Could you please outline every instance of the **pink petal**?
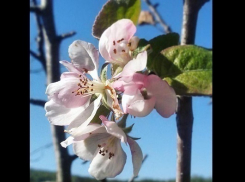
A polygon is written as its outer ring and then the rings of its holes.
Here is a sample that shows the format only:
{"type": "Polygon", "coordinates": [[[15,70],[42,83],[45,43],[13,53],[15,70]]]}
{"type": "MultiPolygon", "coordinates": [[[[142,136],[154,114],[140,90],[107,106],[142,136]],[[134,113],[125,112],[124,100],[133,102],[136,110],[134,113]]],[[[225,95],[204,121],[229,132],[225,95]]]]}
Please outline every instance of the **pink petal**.
{"type": "Polygon", "coordinates": [[[99,51],[103,58],[108,62],[113,62],[114,59],[111,57],[115,54],[110,55],[111,50],[113,50],[113,41],[117,41],[123,38],[127,41],[134,35],[136,31],[136,27],[131,20],[127,19],[121,19],[114,23],[103,32],[100,38],[99,45],[99,51]]]}
{"type": "Polygon", "coordinates": [[[173,88],[169,86],[169,84],[164,80],[155,75],[149,75],[145,84],[145,86],[148,92],[149,96],[155,97],[156,99],[156,103],[155,107],[158,113],[162,116],[167,118],[174,114],[177,108],[177,97],[173,88]]]}
{"type": "Polygon", "coordinates": [[[147,61],[147,52],[145,51],[143,52],[138,54],[136,58],[137,59],[134,59],[128,62],[123,69],[123,71],[119,74],[116,76],[114,77],[120,77],[118,76],[122,77],[131,76],[138,71],[141,71],[145,69],[147,61]]]}
{"type": "Polygon", "coordinates": [[[73,108],[81,106],[85,104],[90,100],[91,96],[83,96],[77,95],[76,97],[75,93],[72,93],[72,92],[77,90],[78,88],[77,84],[80,82],[79,79],[79,78],[70,77],[68,78],[63,78],[59,81],[57,82],[51,83],[47,86],[46,93],[47,94],[49,99],[52,99],[57,103],[64,106],[69,108],[73,108]]]}
{"type": "Polygon", "coordinates": [[[129,19],[121,19],[112,24],[110,28],[111,30],[111,37],[113,37],[117,38],[118,41],[120,39],[123,38],[126,40],[130,40],[133,35],[134,35],[136,31],[136,27],[133,22],[129,19]]]}
{"type": "Polygon", "coordinates": [[[100,38],[99,43],[99,51],[101,55],[107,62],[111,62],[113,60],[110,57],[109,53],[108,49],[109,51],[109,46],[108,48],[110,40],[111,30],[110,28],[107,28],[103,33],[100,38]]]}
{"type": "Polygon", "coordinates": [[[127,138],[125,134],[122,129],[118,127],[117,123],[113,121],[108,121],[108,120],[105,116],[101,115],[99,117],[102,121],[105,126],[106,129],[108,133],[116,137],[121,140],[121,142],[127,143],[127,138]]]}
{"type": "Polygon", "coordinates": [[[84,41],[78,40],[76,40],[69,46],[68,51],[69,55],[74,66],[76,68],[80,70],[84,70],[85,69],[89,71],[96,70],[98,69],[99,53],[97,49],[90,43],[84,41]]]}
{"type": "Polygon", "coordinates": [[[77,75],[81,74],[81,71],[80,71],[71,63],[67,61],[60,61],[60,65],[61,64],[66,67],[68,71],[73,72],[79,74],[77,75]]]}
{"type": "Polygon", "coordinates": [[[62,72],[60,79],[69,78],[73,78],[77,79],[79,76],[77,73],[73,72],[64,72],[63,74],[62,72]]]}
{"type": "Polygon", "coordinates": [[[133,167],[133,171],[134,177],[138,176],[138,174],[142,164],[143,156],[142,151],[140,147],[137,142],[132,139],[129,137],[127,137],[131,152],[132,158],[133,167]]]}
{"type": "Polygon", "coordinates": [[[156,99],[153,97],[149,99],[145,100],[140,91],[138,90],[137,89],[137,94],[133,95],[128,95],[124,93],[123,97],[122,98],[122,104],[124,111],[125,112],[137,117],[143,117],[149,114],[153,109],[156,102],[156,99]]]}

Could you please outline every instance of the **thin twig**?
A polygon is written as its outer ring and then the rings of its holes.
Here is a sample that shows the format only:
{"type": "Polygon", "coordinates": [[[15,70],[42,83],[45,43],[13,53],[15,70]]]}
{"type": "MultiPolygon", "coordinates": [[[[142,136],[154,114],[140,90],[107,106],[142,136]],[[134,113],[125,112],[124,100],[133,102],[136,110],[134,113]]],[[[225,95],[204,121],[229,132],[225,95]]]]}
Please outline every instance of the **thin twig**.
{"type": "MultiPolygon", "coordinates": [[[[137,179],[138,176],[135,177],[133,174],[132,176],[129,180],[128,182],[133,182],[136,177],[137,179]]],[[[142,161],[142,166],[144,162],[148,156],[148,154],[145,154],[142,161]]]]}
{"type": "Polygon", "coordinates": [[[78,156],[76,155],[70,155],[70,160],[72,161],[78,158],[78,156]]]}
{"type": "Polygon", "coordinates": [[[44,106],[47,101],[42,100],[38,99],[30,99],[30,102],[31,104],[39,106],[44,107],[44,106]]]}
{"type": "Polygon", "coordinates": [[[165,33],[169,33],[173,31],[171,29],[170,26],[167,25],[156,9],[156,8],[158,5],[159,4],[153,5],[152,4],[150,1],[151,0],[144,0],[148,6],[150,10],[153,14],[155,18],[156,22],[158,22],[163,28],[165,32],[165,33]]]}
{"type": "MultiPolygon", "coordinates": [[[[37,6],[37,4],[36,0],[32,0],[32,4],[34,5],[30,7],[35,7],[39,9],[39,11],[35,11],[35,18],[37,26],[37,38],[36,36],[37,47],[38,53],[33,53],[35,52],[30,50],[30,54],[40,62],[42,66],[46,73],[46,62],[44,48],[44,43],[43,30],[43,26],[41,22],[41,18],[40,11],[41,13],[41,8],[37,6]]],[[[31,11],[31,8],[30,9],[31,11]]]]}
{"type": "Polygon", "coordinates": [[[35,59],[39,60],[40,58],[40,56],[36,53],[34,51],[30,50],[30,55],[34,57],[35,59]]]}
{"type": "Polygon", "coordinates": [[[39,13],[41,13],[41,8],[37,6],[30,6],[30,12],[39,13]]]}
{"type": "Polygon", "coordinates": [[[58,41],[60,41],[70,37],[76,34],[76,32],[74,31],[70,31],[72,32],[67,33],[57,36],[58,41]]]}

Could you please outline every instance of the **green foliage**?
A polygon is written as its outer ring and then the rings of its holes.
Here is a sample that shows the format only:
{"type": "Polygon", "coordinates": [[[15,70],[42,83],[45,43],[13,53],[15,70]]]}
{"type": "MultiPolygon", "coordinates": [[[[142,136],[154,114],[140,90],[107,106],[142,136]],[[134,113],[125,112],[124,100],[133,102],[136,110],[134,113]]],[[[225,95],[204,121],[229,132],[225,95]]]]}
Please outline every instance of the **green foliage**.
{"type": "Polygon", "coordinates": [[[107,78],[107,68],[109,63],[104,63],[102,66],[100,76],[101,81],[104,83],[106,82],[107,78]]]}
{"type": "Polygon", "coordinates": [[[162,56],[158,58],[158,62],[162,61],[159,66],[164,67],[161,71],[160,77],[165,79],[174,89],[178,95],[187,95],[191,96],[200,95],[205,95],[212,96],[212,51],[209,50],[202,47],[197,46],[193,45],[180,45],[178,46],[173,46],[161,51],[162,56]]]}
{"type": "Polygon", "coordinates": [[[92,30],[92,34],[94,37],[99,39],[104,30],[110,26],[115,22],[120,19],[127,18],[127,19],[131,19],[134,23],[136,26],[141,9],[141,1],[139,0],[109,0],[102,8],[102,9],[97,16],[94,23],[92,30]]]}
{"type": "Polygon", "coordinates": [[[170,34],[162,35],[158,36],[150,40],[149,43],[151,46],[152,51],[151,52],[148,56],[147,64],[147,68],[157,74],[159,77],[164,78],[165,75],[164,74],[172,64],[171,62],[161,61],[164,59],[161,53],[161,51],[169,47],[180,44],[179,43],[179,35],[176,33],[168,33],[170,34]]]}
{"type": "MultiPolygon", "coordinates": [[[[55,172],[36,170],[30,169],[30,182],[40,182],[49,181],[53,181],[55,182],[56,177],[56,173],[55,172]]],[[[87,177],[73,176],[72,176],[72,182],[99,182],[95,179],[87,177]]],[[[191,182],[212,182],[212,178],[205,178],[197,176],[193,176],[191,180],[191,182]]],[[[175,182],[175,179],[165,180],[154,180],[150,179],[136,180],[135,178],[134,182],[175,182]]],[[[126,182],[129,180],[121,180],[111,179],[111,178],[106,180],[109,182],[126,182]]]]}
{"type": "Polygon", "coordinates": [[[139,48],[140,49],[144,48],[146,45],[150,44],[150,51],[148,51],[147,69],[154,72],[157,75],[168,82],[175,90],[176,94],[181,95],[195,96],[197,95],[212,96],[212,51],[199,46],[191,45],[179,45],[179,35],[176,33],[170,33],[168,34],[159,36],[154,38],[147,42],[143,41],[139,48]]]}

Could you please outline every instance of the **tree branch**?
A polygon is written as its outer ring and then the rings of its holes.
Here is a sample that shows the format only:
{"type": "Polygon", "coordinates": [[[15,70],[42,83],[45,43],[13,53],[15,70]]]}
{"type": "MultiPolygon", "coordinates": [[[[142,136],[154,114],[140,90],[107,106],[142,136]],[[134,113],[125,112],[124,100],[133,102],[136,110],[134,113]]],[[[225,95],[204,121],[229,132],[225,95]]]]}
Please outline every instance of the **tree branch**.
{"type": "Polygon", "coordinates": [[[38,99],[32,99],[31,97],[30,102],[31,104],[36,105],[43,107],[44,107],[44,106],[47,101],[38,99]]]}
{"type": "Polygon", "coordinates": [[[41,8],[38,6],[33,6],[35,5],[31,6],[30,7],[30,12],[33,12],[38,14],[41,13],[41,8]]]}
{"type": "Polygon", "coordinates": [[[71,37],[77,33],[74,31],[70,31],[72,32],[67,33],[57,36],[57,40],[59,41],[63,41],[61,40],[71,37]]]}
{"type": "MultiPolygon", "coordinates": [[[[190,182],[191,178],[191,157],[192,135],[193,120],[192,101],[192,97],[180,96],[178,102],[178,109],[176,113],[177,135],[177,167],[176,182],[190,182]]],[[[184,0],[183,13],[182,31],[181,36],[181,45],[194,44],[195,40],[196,28],[198,13],[203,4],[209,0],[184,0]]]]}
{"type": "Polygon", "coordinates": [[[151,4],[150,0],[144,0],[148,6],[150,10],[153,14],[155,18],[156,22],[157,22],[162,26],[164,31],[166,32],[164,33],[169,33],[173,31],[171,29],[170,26],[167,25],[160,15],[156,9],[156,8],[158,5],[159,4],[153,5],[151,4]]]}
{"type": "Polygon", "coordinates": [[[35,18],[37,25],[37,35],[36,40],[37,44],[38,54],[32,54],[35,52],[31,51],[30,50],[30,54],[40,62],[42,66],[46,73],[46,62],[44,48],[43,49],[44,43],[43,30],[43,26],[41,22],[41,16],[40,11],[41,13],[41,7],[38,7],[36,1],[37,0],[32,0],[32,4],[34,5],[29,8],[34,7],[38,8],[40,12],[35,11],[35,18]]]}
{"type": "Polygon", "coordinates": [[[40,56],[36,53],[34,51],[30,50],[30,55],[34,57],[35,59],[40,60],[40,56]]]}
{"type": "Polygon", "coordinates": [[[71,155],[70,158],[71,162],[79,157],[76,155],[71,155]]]}

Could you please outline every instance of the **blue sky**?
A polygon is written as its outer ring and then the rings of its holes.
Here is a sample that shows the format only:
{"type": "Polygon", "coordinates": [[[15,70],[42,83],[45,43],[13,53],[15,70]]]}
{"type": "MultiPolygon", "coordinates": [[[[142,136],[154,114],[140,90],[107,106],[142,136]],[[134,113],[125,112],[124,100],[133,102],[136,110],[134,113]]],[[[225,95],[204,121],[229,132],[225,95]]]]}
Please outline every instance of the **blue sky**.
{"type": "MultiPolygon", "coordinates": [[[[127,125],[135,124],[131,136],[142,138],[137,141],[141,147],[144,154],[148,154],[148,157],[142,167],[138,179],[148,178],[159,179],[165,179],[175,178],[176,172],[176,160],[177,156],[176,151],[177,142],[176,135],[176,114],[168,118],[162,118],[155,110],[151,114],[143,118],[129,118],[127,125]]],[[[68,56],[68,46],[75,40],[80,39],[91,43],[98,49],[98,40],[92,36],[92,26],[96,16],[102,7],[106,0],[96,0],[86,1],[74,0],[72,1],[60,0],[54,2],[54,15],[57,33],[61,34],[76,30],[76,35],[63,41],[60,48],[60,60],[70,60],[68,56]]],[[[210,104],[211,99],[207,97],[193,97],[193,111],[194,117],[192,147],[192,151],[191,174],[206,177],[212,177],[212,104],[210,104]]],[[[52,142],[50,124],[45,116],[45,110],[39,106],[30,105],[30,152],[52,142]]],[[[212,1],[205,4],[199,13],[197,25],[196,38],[195,44],[201,46],[208,48],[212,48],[212,1]]],[[[156,0],[150,0],[153,4],[159,1],[160,5],[157,8],[161,15],[174,32],[181,34],[182,16],[182,0],[166,0],[162,1],[156,0]]],[[[46,79],[44,71],[41,71],[41,65],[34,58],[30,57],[30,69],[35,72],[30,74],[30,97],[32,98],[48,100],[45,94],[46,86],[46,79]]],[[[56,171],[56,166],[54,152],[52,145],[51,147],[31,155],[30,156],[30,168],[56,171]]],[[[141,26],[137,28],[136,35],[141,38],[150,39],[163,33],[156,28],[151,26],[141,26]]],[[[73,162],[71,170],[73,175],[90,176],[88,172],[89,163],[82,164],[83,160],[77,159],[73,162]]],[[[129,148],[124,145],[122,146],[127,154],[127,162],[122,173],[115,178],[117,179],[129,179],[133,171],[130,152],[129,148]]],[[[34,16],[30,13],[30,48],[36,51],[36,44],[35,40],[36,32],[36,26],[34,16]]],[[[148,10],[147,6],[142,0],[142,10],[148,10]]],[[[69,152],[73,154],[71,146],[68,146],[69,152]]],[[[100,56],[100,64],[105,62],[100,56]]],[[[60,71],[66,71],[62,67],[60,71]]]]}

